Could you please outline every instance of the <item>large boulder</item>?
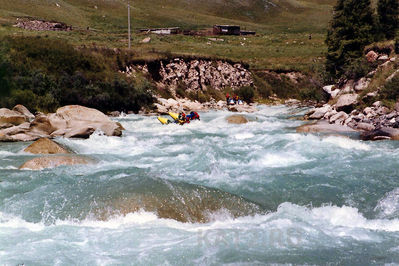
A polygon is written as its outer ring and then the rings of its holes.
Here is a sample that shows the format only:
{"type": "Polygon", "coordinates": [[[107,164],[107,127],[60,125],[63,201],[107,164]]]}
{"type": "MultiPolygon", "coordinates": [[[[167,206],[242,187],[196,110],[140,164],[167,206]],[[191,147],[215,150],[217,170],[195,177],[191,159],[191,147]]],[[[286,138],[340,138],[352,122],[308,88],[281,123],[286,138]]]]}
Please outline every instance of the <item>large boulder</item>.
{"type": "Polygon", "coordinates": [[[358,95],[356,94],[344,94],[339,97],[337,102],[335,105],[336,109],[338,112],[343,111],[347,113],[350,113],[354,108],[354,107],[358,102],[357,97],[358,99],[358,95]]]}
{"type": "Polygon", "coordinates": [[[6,108],[1,108],[0,111],[0,124],[12,124],[17,126],[27,121],[27,118],[22,114],[16,111],[11,110],[6,108]]]}
{"type": "Polygon", "coordinates": [[[93,163],[95,162],[91,159],[86,157],[73,155],[75,156],[60,155],[56,155],[58,156],[48,156],[35,158],[28,161],[21,165],[19,169],[38,170],[40,170],[48,168],[53,168],[61,166],[80,165],[93,163]]]}
{"type": "Polygon", "coordinates": [[[55,137],[62,136],[66,137],[87,138],[96,130],[102,131],[106,136],[121,136],[124,129],[120,123],[112,121],[110,118],[98,110],[75,105],[71,106],[66,106],[58,109],[56,113],[52,113],[47,115],[41,113],[34,117],[23,105],[18,105],[12,110],[4,108],[0,109],[0,141],[33,141],[42,138],[55,137]]]}
{"type": "Polygon", "coordinates": [[[226,118],[226,119],[228,123],[233,124],[244,124],[249,122],[247,118],[245,116],[241,115],[233,115],[226,118]]]}
{"type": "Polygon", "coordinates": [[[26,152],[36,154],[67,154],[72,153],[63,147],[59,144],[47,138],[42,138],[29,145],[24,151],[26,152]]]}
{"type": "MultiPolygon", "coordinates": [[[[64,133],[66,137],[80,137],[78,136],[86,137],[87,135],[92,133],[96,130],[102,131],[105,135],[110,136],[121,136],[123,128],[119,123],[114,122],[107,116],[103,113],[95,109],[85,107],[76,105],[69,105],[71,106],[60,107],[56,112],[56,116],[61,119],[65,120],[66,124],[65,132],[64,133]]],[[[56,130],[64,130],[63,125],[56,130]]],[[[55,117],[52,118],[55,120],[55,117]]]]}
{"type": "Polygon", "coordinates": [[[47,137],[53,132],[57,129],[56,128],[52,126],[52,125],[49,120],[47,115],[41,114],[40,114],[35,117],[35,119],[31,122],[30,127],[30,131],[35,133],[43,137],[47,137]]]}
{"type": "Polygon", "coordinates": [[[17,112],[25,116],[27,120],[27,121],[31,121],[36,117],[24,106],[19,104],[15,106],[14,106],[12,110],[17,112]]]}
{"type": "Polygon", "coordinates": [[[28,121],[17,126],[13,126],[5,129],[0,130],[0,141],[7,142],[28,141],[32,141],[36,140],[41,137],[33,132],[30,131],[30,123],[29,125],[28,121]]]}

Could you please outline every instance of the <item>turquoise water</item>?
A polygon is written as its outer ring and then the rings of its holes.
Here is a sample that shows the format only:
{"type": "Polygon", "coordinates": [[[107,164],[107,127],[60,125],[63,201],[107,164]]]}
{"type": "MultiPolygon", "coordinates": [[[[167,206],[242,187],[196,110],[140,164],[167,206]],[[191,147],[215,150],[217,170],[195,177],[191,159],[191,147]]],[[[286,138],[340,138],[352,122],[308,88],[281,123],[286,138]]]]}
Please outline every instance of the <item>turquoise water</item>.
{"type": "Polygon", "coordinates": [[[345,264],[354,265],[399,263],[399,142],[365,142],[349,137],[297,134],[295,128],[303,123],[291,117],[302,115],[305,110],[282,106],[270,107],[262,106],[257,113],[248,115],[252,122],[245,125],[228,125],[224,118],[232,113],[219,111],[201,114],[201,121],[184,126],[173,125],[163,126],[153,117],[133,115],[117,119],[126,129],[122,138],[104,136],[97,134],[86,140],[58,139],[76,152],[96,159],[97,164],[36,171],[18,170],[19,165],[34,156],[24,153],[25,143],[0,143],[0,264],[11,265],[127,265],[204,265],[227,264],[237,265],[286,264],[345,264]]]}

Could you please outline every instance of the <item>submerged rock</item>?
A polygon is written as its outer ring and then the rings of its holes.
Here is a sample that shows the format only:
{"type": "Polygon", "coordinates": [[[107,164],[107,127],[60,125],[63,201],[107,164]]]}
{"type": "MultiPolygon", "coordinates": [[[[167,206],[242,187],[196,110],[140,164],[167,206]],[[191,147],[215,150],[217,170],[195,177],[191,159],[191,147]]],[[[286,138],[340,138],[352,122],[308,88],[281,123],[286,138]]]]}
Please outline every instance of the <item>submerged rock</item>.
{"type": "Polygon", "coordinates": [[[245,116],[241,115],[233,115],[226,118],[226,119],[228,123],[233,124],[244,124],[249,122],[247,118],[245,116]]]}
{"type": "Polygon", "coordinates": [[[325,120],[321,120],[316,123],[310,124],[306,124],[299,127],[295,130],[299,133],[353,133],[357,131],[347,126],[340,125],[336,124],[331,124],[325,120]]]}
{"type": "Polygon", "coordinates": [[[48,168],[53,168],[61,166],[79,165],[86,164],[94,163],[95,162],[91,159],[86,157],[73,155],[75,156],[69,156],[63,155],[65,156],[48,156],[35,158],[28,161],[19,167],[19,169],[38,170],[40,170],[48,168]]]}
{"type": "Polygon", "coordinates": [[[222,213],[231,217],[236,217],[252,215],[263,212],[261,207],[254,203],[242,197],[238,196],[213,188],[181,182],[168,181],[149,177],[150,178],[131,177],[132,182],[127,183],[112,194],[114,198],[105,196],[101,198],[102,203],[95,206],[100,206],[91,212],[100,219],[107,220],[115,214],[127,214],[143,210],[154,213],[160,218],[169,219],[173,219],[180,222],[189,223],[206,223],[212,221],[215,214],[222,213]]]}
{"type": "Polygon", "coordinates": [[[67,154],[72,153],[63,147],[59,144],[47,138],[42,138],[29,145],[24,151],[26,152],[36,154],[67,154]]]}
{"type": "Polygon", "coordinates": [[[360,137],[364,140],[383,140],[388,139],[395,140],[399,140],[399,129],[387,127],[381,127],[383,128],[376,129],[372,131],[362,133],[360,137]]]}

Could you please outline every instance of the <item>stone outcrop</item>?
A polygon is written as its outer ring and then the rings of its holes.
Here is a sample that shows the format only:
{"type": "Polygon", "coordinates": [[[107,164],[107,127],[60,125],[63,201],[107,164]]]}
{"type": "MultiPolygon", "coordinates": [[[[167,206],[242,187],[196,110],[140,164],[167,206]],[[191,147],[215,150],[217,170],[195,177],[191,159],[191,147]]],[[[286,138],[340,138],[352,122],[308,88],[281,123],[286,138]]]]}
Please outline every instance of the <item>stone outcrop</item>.
{"type": "Polygon", "coordinates": [[[125,72],[128,75],[132,75],[137,71],[151,74],[153,78],[158,84],[159,88],[169,88],[175,94],[176,89],[180,86],[185,90],[189,92],[201,90],[206,91],[207,89],[222,90],[227,87],[235,89],[246,86],[253,86],[253,79],[250,71],[241,64],[238,63],[234,64],[219,60],[215,61],[209,60],[187,60],[176,58],[176,59],[164,62],[160,60],[159,66],[154,69],[150,67],[147,64],[128,67],[125,72]]]}
{"type": "Polygon", "coordinates": [[[7,109],[0,109],[0,121],[4,122],[0,130],[0,141],[33,141],[42,138],[50,138],[62,136],[69,138],[73,137],[78,138],[87,138],[95,131],[100,131],[109,136],[121,136],[124,129],[120,123],[113,121],[103,113],[95,109],[74,105],[59,108],[56,113],[46,114],[39,113],[31,122],[32,116],[20,106],[13,109],[22,110],[25,114],[7,109]]]}
{"type": "Polygon", "coordinates": [[[30,145],[23,151],[34,154],[67,154],[71,153],[70,151],[59,144],[47,138],[41,138],[30,145]]]}
{"type": "Polygon", "coordinates": [[[60,22],[54,22],[39,20],[29,20],[17,19],[17,24],[16,22],[15,27],[17,27],[29,30],[42,31],[71,31],[72,27],[60,22]]]}
{"type": "Polygon", "coordinates": [[[249,122],[249,121],[245,116],[241,115],[233,115],[228,117],[227,116],[226,121],[230,124],[245,124],[249,122]]]}
{"type": "Polygon", "coordinates": [[[74,155],[72,156],[62,155],[58,155],[56,156],[48,156],[35,158],[28,161],[21,165],[19,169],[36,170],[40,170],[48,168],[53,168],[61,166],[79,165],[86,164],[90,164],[95,162],[93,160],[86,157],[74,155]]]}

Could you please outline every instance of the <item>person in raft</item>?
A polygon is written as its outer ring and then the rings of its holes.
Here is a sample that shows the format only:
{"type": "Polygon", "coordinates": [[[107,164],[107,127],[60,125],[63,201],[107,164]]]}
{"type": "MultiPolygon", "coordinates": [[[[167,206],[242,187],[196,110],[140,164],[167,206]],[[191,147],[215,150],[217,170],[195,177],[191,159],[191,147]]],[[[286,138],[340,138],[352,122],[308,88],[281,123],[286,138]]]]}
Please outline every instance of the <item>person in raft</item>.
{"type": "Polygon", "coordinates": [[[189,115],[185,116],[190,120],[200,120],[200,117],[198,113],[193,111],[191,111],[189,115]]]}
{"type": "Polygon", "coordinates": [[[178,120],[180,124],[190,123],[191,120],[200,120],[200,117],[198,113],[193,111],[188,115],[187,115],[183,112],[179,114],[178,120]]]}
{"type": "Polygon", "coordinates": [[[229,93],[226,93],[226,100],[228,106],[230,102],[230,97],[229,93]]]}

